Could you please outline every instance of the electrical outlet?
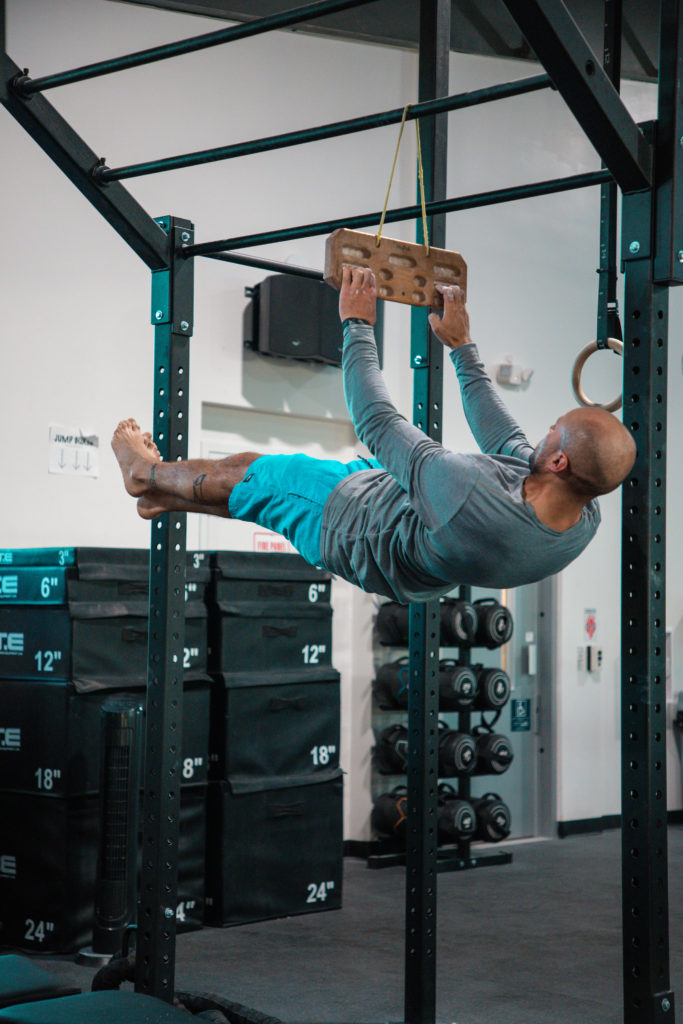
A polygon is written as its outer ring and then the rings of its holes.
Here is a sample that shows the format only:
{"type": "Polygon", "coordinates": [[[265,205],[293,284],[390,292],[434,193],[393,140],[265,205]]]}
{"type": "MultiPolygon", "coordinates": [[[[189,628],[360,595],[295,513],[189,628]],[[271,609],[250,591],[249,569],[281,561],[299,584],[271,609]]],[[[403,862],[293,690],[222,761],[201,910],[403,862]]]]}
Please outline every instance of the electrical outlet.
{"type": "Polygon", "coordinates": [[[589,645],[586,649],[586,668],[588,672],[596,672],[600,670],[602,664],[603,654],[602,649],[589,645]]]}

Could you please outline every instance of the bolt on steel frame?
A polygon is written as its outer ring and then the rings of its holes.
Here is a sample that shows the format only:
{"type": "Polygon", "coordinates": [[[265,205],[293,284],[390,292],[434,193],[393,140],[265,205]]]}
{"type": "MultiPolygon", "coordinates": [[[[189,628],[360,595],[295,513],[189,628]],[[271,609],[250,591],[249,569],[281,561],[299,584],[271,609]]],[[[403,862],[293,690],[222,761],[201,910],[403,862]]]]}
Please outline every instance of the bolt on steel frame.
{"type": "MultiPolygon", "coordinates": [[[[622,261],[624,272],[624,421],[638,442],[638,458],[623,493],[622,618],[622,843],[624,995],[624,1024],[672,1024],[675,1010],[669,979],[664,681],[666,404],[668,288],[683,283],[683,116],[680,91],[683,56],[683,0],[661,0],[658,118],[653,124],[637,125],[561,0],[503,0],[548,74],[459,96],[447,97],[450,26],[450,0],[415,0],[420,3],[419,103],[408,116],[420,117],[432,241],[445,247],[445,213],[615,181],[623,192],[622,261]],[[545,87],[553,82],[603,161],[604,170],[447,200],[445,112],[545,87]]],[[[320,278],[318,272],[234,252],[240,248],[377,224],[379,213],[194,245],[192,224],[176,217],[151,218],[119,183],[119,179],[289,146],[389,124],[399,119],[397,110],[296,133],[110,170],[41,95],[49,89],[300,23],[374,0],[323,0],[249,23],[34,80],[5,53],[5,0],[0,1],[0,101],[153,272],[152,321],[155,326],[154,433],[164,459],[186,458],[189,349],[193,317],[193,257],[201,256],[320,278]]],[[[150,627],[142,877],[136,989],[171,1000],[175,965],[175,904],[177,892],[180,737],[179,699],[182,683],[185,516],[169,514],[152,525],[150,564],[150,627]]],[[[435,1019],[436,967],[436,840],[438,605],[433,602],[411,608],[409,802],[406,895],[405,1021],[409,1024],[431,1024],[435,1019]]],[[[441,437],[442,352],[427,330],[426,311],[413,309],[411,364],[415,370],[414,421],[436,439],[441,437]]],[[[387,222],[420,218],[419,205],[388,211],[387,222]]]]}

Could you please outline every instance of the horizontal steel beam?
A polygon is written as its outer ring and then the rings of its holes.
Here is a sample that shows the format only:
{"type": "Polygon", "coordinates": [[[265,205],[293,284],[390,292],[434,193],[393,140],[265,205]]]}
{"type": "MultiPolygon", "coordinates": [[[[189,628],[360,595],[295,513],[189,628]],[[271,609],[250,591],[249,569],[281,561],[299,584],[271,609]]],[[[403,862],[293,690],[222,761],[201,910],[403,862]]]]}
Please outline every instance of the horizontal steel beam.
{"type": "MultiPolygon", "coordinates": [[[[292,132],[158,160],[138,163],[114,169],[103,167],[97,171],[98,180],[103,182],[115,181],[172,170],[180,169],[288,147],[399,123],[402,119],[404,107],[332,123],[310,129],[292,132]]],[[[418,118],[470,107],[551,87],[551,78],[545,74],[527,78],[412,105],[406,115],[406,120],[414,120],[418,118]]]]}
{"type": "Polygon", "coordinates": [[[631,116],[601,64],[581,33],[562,0],[504,0],[505,4],[592,144],[624,193],[650,188],[653,177],[653,148],[631,116]]]}
{"type": "MultiPolygon", "coordinates": [[[[607,169],[577,175],[461,197],[426,203],[426,213],[430,216],[476,208],[598,185],[611,180],[611,174],[607,169]]],[[[351,218],[315,223],[299,227],[204,243],[183,247],[180,253],[187,258],[260,245],[328,234],[339,228],[377,226],[382,213],[376,212],[351,218]]],[[[422,206],[415,205],[386,212],[385,223],[414,220],[422,216],[422,206]]]]}
{"type": "Polygon", "coordinates": [[[288,27],[306,21],[348,9],[365,5],[377,0],[320,0],[318,2],[214,32],[197,36],[111,59],[35,79],[26,78],[22,85],[23,95],[31,95],[35,93],[193,52],[236,40],[288,27]]]}
{"type": "Polygon", "coordinates": [[[115,183],[106,187],[98,185],[91,174],[98,161],[98,157],[44,97],[36,96],[29,100],[16,96],[11,82],[22,72],[4,52],[0,56],[0,101],[35,141],[150,268],[154,270],[170,266],[171,247],[168,237],[155,221],[133,198],[121,184],[115,183]]]}
{"type": "Polygon", "coordinates": [[[225,262],[286,274],[322,281],[325,279],[322,272],[311,269],[245,255],[237,253],[219,253],[204,254],[209,258],[225,262]]]}

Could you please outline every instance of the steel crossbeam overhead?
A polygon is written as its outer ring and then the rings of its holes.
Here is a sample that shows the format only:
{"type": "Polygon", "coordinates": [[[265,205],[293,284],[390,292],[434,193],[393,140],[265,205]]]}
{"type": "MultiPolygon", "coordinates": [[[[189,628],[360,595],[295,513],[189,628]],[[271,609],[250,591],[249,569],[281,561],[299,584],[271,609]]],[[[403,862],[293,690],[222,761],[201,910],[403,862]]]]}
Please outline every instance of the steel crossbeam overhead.
{"type": "Polygon", "coordinates": [[[281,13],[210,33],[163,45],[115,58],[35,79],[25,78],[21,87],[24,95],[28,96],[49,89],[63,86],[212,47],[225,43],[292,26],[300,22],[372,3],[377,0],[319,0],[319,2],[310,4],[281,13]]]}
{"type": "MultiPolygon", "coordinates": [[[[426,206],[427,215],[432,216],[493,205],[598,185],[613,180],[609,170],[598,170],[577,175],[440,201],[428,202],[426,206]]],[[[341,227],[359,228],[378,224],[381,216],[380,210],[375,212],[350,218],[314,223],[299,227],[186,246],[182,250],[182,255],[186,258],[201,256],[259,245],[327,234],[341,227]]],[[[387,211],[384,223],[413,220],[421,217],[421,206],[416,205],[387,211]]]]}
{"type": "Polygon", "coordinates": [[[591,48],[581,33],[562,0],[504,0],[505,4],[589,139],[624,193],[651,187],[653,172],[653,149],[631,116],[591,48]]]}
{"type": "MultiPolygon", "coordinates": [[[[108,182],[172,170],[180,169],[293,146],[394,124],[402,121],[404,108],[397,108],[384,112],[355,118],[301,131],[297,131],[163,159],[135,164],[113,169],[104,167],[98,168],[96,175],[99,181],[108,182]]],[[[548,75],[536,75],[516,81],[423,102],[410,106],[404,119],[412,120],[448,111],[463,109],[501,99],[517,96],[551,87],[552,83],[548,75]]]]}
{"type": "Polygon", "coordinates": [[[4,52],[0,54],[0,101],[44,151],[152,270],[160,269],[169,265],[171,259],[170,240],[153,219],[118,182],[104,189],[96,183],[91,172],[98,163],[98,157],[44,97],[36,96],[28,100],[19,96],[12,84],[23,76],[21,70],[4,52]]]}

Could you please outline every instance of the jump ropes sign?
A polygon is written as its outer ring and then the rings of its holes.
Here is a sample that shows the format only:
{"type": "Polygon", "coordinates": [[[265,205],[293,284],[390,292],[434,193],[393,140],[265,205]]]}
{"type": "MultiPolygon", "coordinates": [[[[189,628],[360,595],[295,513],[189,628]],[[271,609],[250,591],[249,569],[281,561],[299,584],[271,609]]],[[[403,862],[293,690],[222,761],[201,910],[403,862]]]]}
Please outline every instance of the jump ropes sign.
{"type": "Polygon", "coordinates": [[[76,427],[69,427],[52,423],[49,428],[49,473],[54,474],[99,477],[99,437],[85,432],[76,427]]]}

